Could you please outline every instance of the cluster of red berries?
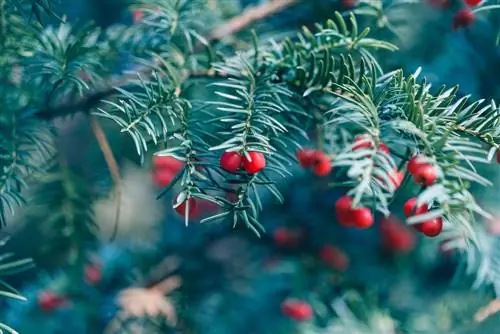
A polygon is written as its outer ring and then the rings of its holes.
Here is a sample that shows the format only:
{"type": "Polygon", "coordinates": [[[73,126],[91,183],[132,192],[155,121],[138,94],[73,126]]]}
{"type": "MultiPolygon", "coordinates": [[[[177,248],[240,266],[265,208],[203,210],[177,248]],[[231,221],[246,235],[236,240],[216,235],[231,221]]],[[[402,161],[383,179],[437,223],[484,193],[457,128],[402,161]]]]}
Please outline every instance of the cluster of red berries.
{"type": "Polygon", "coordinates": [[[335,204],[336,217],[339,223],[347,227],[356,227],[362,229],[366,229],[372,226],[374,222],[373,212],[367,207],[352,208],[353,200],[351,196],[345,195],[338,199],[335,204]]]}
{"type": "Polygon", "coordinates": [[[437,171],[434,165],[429,162],[427,158],[423,156],[418,155],[411,158],[407,164],[407,168],[408,172],[412,175],[415,182],[417,184],[425,186],[429,186],[435,183],[437,179],[437,171]]]}
{"type": "MultiPolygon", "coordinates": [[[[443,226],[443,221],[441,217],[436,217],[436,218],[420,223],[412,225],[416,230],[420,232],[429,237],[433,237],[437,236],[441,233],[443,226]]],[[[417,206],[417,198],[410,198],[404,205],[403,209],[404,213],[407,218],[423,214],[429,212],[428,204],[424,204],[417,206]]]]}
{"type": "Polygon", "coordinates": [[[223,153],[220,158],[220,166],[225,170],[231,173],[236,173],[241,167],[249,174],[255,174],[259,172],[265,168],[266,164],[266,160],[264,154],[260,152],[251,151],[246,155],[242,155],[238,152],[228,152],[223,153]]]}
{"type": "Polygon", "coordinates": [[[184,163],[172,157],[168,156],[154,156],[153,161],[153,179],[156,185],[163,187],[170,185],[170,184],[178,173],[184,168],[184,163]]]}
{"type": "Polygon", "coordinates": [[[51,291],[45,290],[38,294],[37,298],[38,304],[41,309],[46,312],[50,312],[55,310],[67,304],[68,302],[67,298],[63,296],[57,294],[51,291]]]}
{"type": "Polygon", "coordinates": [[[318,150],[302,149],[297,152],[296,156],[302,168],[311,168],[314,174],[318,176],[325,176],[330,174],[332,167],[331,160],[325,152],[318,150]]]}
{"type": "Polygon", "coordinates": [[[391,252],[398,253],[407,253],[413,250],[416,242],[416,238],[414,232],[406,224],[400,223],[396,217],[390,216],[389,217],[381,221],[381,238],[382,246],[387,250],[391,252]]]}
{"type": "Polygon", "coordinates": [[[307,321],[311,319],[313,315],[313,310],[310,304],[302,300],[298,299],[288,298],[282,302],[281,306],[281,310],[284,315],[293,319],[297,321],[307,321]]]}

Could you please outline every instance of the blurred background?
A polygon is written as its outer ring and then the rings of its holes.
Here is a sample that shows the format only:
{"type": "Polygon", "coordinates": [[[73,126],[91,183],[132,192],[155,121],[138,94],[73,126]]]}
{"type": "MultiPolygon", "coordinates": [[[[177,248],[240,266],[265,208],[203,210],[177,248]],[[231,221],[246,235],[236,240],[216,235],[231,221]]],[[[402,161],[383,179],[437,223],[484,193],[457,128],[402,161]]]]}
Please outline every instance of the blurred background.
{"type": "MultiPolygon", "coordinates": [[[[64,189],[49,185],[41,198],[34,196],[26,210],[19,211],[2,234],[10,240],[3,248],[17,256],[34,258],[36,267],[6,279],[29,300],[2,300],[0,320],[21,333],[65,334],[96,333],[188,333],[212,334],[331,333],[345,334],[460,333],[500,333],[500,318],[494,314],[484,320],[474,316],[495,297],[495,290],[487,285],[474,290],[475,274],[464,272],[462,256],[446,249],[442,239],[423,238],[404,226],[401,210],[404,200],[394,202],[394,216],[379,220],[374,228],[363,231],[347,229],[336,223],[333,204],[343,192],[329,189],[326,182],[295,166],[295,178],[281,180],[279,186],[286,200],[283,205],[267,194],[262,197],[264,208],[261,220],[268,233],[259,238],[245,228],[223,223],[198,224],[196,219],[187,226],[172,208],[172,192],[157,200],[162,188],[153,168],[151,155],[143,162],[138,159],[133,142],[110,124],[105,124],[112,147],[119,161],[123,178],[121,217],[117,238],[111,243],[116,200],[109,193],[111,179],[100,150],[84,118],[76,116],[58,121],[61,148],[66,158],[68,172],[78,192],[85,193],[92,215],[77,211],[71,219],[57,225],[36,204],[64,189]],[[79,255],[89,259],[83,268],[72,265],[79,255]],[[291,312],[283,304],[291,301],[297,303],[291,312]]],[[[454,13],[465,5],[462,1],[451,1],[450,9],[438,10],[426,1],[388,1],[306,0],[258,23],[255,28],[262,41],[292,36],[302,25],[311,26],[333,17],[335,11],[357,11],[361,24],[370,25],[378,38],[389,40],[400,48],[399,52],[380,55],[379,60],[385,71],[401,68],[408,74],[420,69],[434,87],[460,85],[460,95],[500,100],[500,47],[496,44],[500,25],[500,10],[481,13],[472,27],[454,32],[451,24],[454,13]]],[[[75,25],[92,21],[104,29],[112,25],[136,25],[137,15],[124,0],[60,0],[54,10],[75,25]]],[[[485,222],[486,230],[478,232],[495,248],[500,222],[500,171],[498,165],[490,165],[481,172],[496,184],[492,187],[475,191],[480,203],[499,217],[497,221],[485,222]]],[[[254,0],[205,0],[213,5],[211,25],[265,2],[254,0]]],[[[232,37],[227,43],[235,49],[247,47],[250,34],[246,31],[232,37]]],[[[193,99],[206,100],[210,92],[201,81],[188,92],[193,99]]],[[[116,63],[118,71],[130,67],[131,55],[125,54],[116,63]]],[[[217,208],[207,205],[198,209],[200,217],[215,213],[217,208]]]]}

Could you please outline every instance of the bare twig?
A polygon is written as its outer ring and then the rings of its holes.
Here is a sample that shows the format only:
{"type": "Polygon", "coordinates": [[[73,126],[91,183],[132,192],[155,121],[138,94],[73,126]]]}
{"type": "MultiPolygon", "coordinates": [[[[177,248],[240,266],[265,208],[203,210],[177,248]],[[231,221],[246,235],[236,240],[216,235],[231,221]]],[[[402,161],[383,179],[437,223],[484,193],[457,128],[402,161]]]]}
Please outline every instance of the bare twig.
{"type": "MultiPolygon", "coordinates": [[[[122,87],[127,85],[131,79],[136,78],[138,72],[146,76],[150,76],[153,70],[153,66],[144,66],[137,69],[135,73],[113,78],[106,83],[104,87],[85,96],[75,101],[70,102],[66,102],[60,105],[39,110],[35,112],[36,116],[42,119],[48,120],[82,111],[87,112],[99,103],[103,99],[115,93],[114,87],[122,87]]],[[[215,42],[233,34],[238,33],[252,24],[275,14],[291,6],[300,2],[302,0],[275,0],[270,2],[247,10],[240,15],[214,28],[208,35],[206,39],[210,42],[215,42]]]]}

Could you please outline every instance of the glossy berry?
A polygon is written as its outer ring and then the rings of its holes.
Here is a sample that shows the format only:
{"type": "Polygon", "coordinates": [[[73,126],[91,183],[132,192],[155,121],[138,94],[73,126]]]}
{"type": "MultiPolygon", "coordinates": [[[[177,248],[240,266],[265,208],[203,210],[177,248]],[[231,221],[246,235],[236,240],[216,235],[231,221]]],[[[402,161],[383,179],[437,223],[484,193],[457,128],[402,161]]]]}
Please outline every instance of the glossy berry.
{"type": "Polygon", "coordinates": [[[85,279],[89,284],[94,285],[98,284],[100,282],[101,278],[101,268],[98,266],[94,264],[90,264],[85,267],[84,271],[85,279]]]}
{"type": "Polygon", "coordinates": [[[341,197],[336,201],[335,205],[336,217],[340,224],[347,226],[351,226],[352,224],[351,209],[352,211],[352,197],[346,195],[341,197]]]}
{"type": "Polygon", "coordinates": [[[175,177],[175,174],[169,170],[158,170],[153,172],[153,180],[156,185],[160,187],[164,187],[168,186],[172,182],[175,177]]]}
{"type": "Polygon", "coordinates": [[[410,159],[407,165],[407,169],[410,174],[414,174],[421,166],[429,164],[428,159],[427,160],[424,156],[418,155],[416,155],[410,159]]]}
{"type": "Polygon", "coordinates": [[[299,162],[300,166],[304,168],[308,168],[312,166],[313,162],[312,157],[314,153],[314,151],[313,150],[305,149],[301,149],[297,151],[296,156],[296,157],[299,162]]]}
{"type": "Polygon", "coordinates": [[[37,300],[38,298],[38,304],[43,311],[49,312],[54,310],[65,304],[66,300],[67,299],[63,297],[58,295],[53,292],[49,291],[43,291],[38,295],[37,300]]]}
{"type": "Polygon", "coordinates": [[[183,168],[184,168],[184,162],[180,161],[173,157],[167,156],[154,156],[153,161],[153,169],[156,170],[168,170],[176,174],[178,172],[183,168]]]}
{"type": "Polygon", "coordinates": [[[464,0],[465,3],[469,6],[476,6],[480,4],[483,0],[464,0]]]}
{"type": "Polygon", "coordinates": [[[352,209],[350,213],[352,221],[355,227],[362,229],[366,229],[372,226],[374,222],[374,218],[372,213],[371,210],[365,207],[359,207],[361,208],[352,209]]]}
{"type": "Polygon", "coordinates": [[[183,202],[178,206],[175,209],[176,212],[181,216],[185,216],[186,214],[186,208],[187,204],[185,203],[189,203],[189,209],[188,214],[189,216],[193,216],[194,213],[197,212],[197,202],[195,198],[189,198],[188,200],[183,202]]]}
{"type": "Polygon", "coordinates": [[[284,315],[293,319],[297,321],[306,321],[311,319],[313,315],[313,310],[311,306],[307,302],[297,299],[289,298],[282,302],[281,306],[281,310],[284,315]]]}
{"type": "Polygon", "coordinates": [[[419,207],[416,207],[417,199],[415,198],[410,198],[404,205],[403,210],[404,214],[406,217],[410,217],[416,215],[422,214],[426,212],[428,212],[428,206],[425,204],[420,205],[419,207]]]}
{"type": "Polygon", "coordinates": [[[466,28],[470,26],[475,22],[476,18],[475,14],[468,8],[464,8],[466,9],[461,9],[456,12],[453,18],[453,21],[452,26],[455,31],[461,28],[466,28]]]}
{"type": "Polygon", "coordinates": [[[259,152],[248,152],[250,159],[247,158],[247,156],[243,156],[243,166],[246,172],[250,174],[254,174],[259,172],[266,167],[266,160],[264,154],[263,154],[259,152]]]}
{"type": "Polygon", "coordinates": [[[421,165],[417,167],[416,168],[412,174],[414,179],[415,183],[427,186],[429,186],[435,183],[437,179],[437,172],[435,167],[429,164],[424,164],[426,165],[421,165]]]}
{"type": "Polygon", "coordinates": [[[324,152],[320,151],[315,151],[312,155],[311,157],[312,161],[312,169],[314,174],[318,176],[325,176],[329,175],[332,169],[332,167],[330,159],[324,152]]]}
{"type": "Polygon", "coordinates": [[[382,220],[381,223],[381,241],[384,248],[393,252],[401,253],[405,253],[409,252],[415,247],[416,237],[413,231],[406,225],[401,223],[394,217],[389,217],[382,220]]]}
{"type": "Polygon", "coordinates": [[[415,224],[415,228],[420,232],[429,237],[434,237],[438,236],[441,232],[443,228],[443,223],[442,218],[438,217],[438,218],[418,224],[415,224]]]}
{"type": "Polygon", "coordinates": [[[324,263],[333,268],[340,271],[344,271],[348,268],[349,264],[349,259],[347,255],[341,250],[335,247],[331,246],[324,246],[320,251],[319,257],[324,263]]]}
{"type": "Polygon", "coordinates": [[[242,164],[242,156],[237,152],[225,152],[221,155],[220,160],[220,166],[225,170],[231,173],[236,173],[241,166],[242,164]]]}

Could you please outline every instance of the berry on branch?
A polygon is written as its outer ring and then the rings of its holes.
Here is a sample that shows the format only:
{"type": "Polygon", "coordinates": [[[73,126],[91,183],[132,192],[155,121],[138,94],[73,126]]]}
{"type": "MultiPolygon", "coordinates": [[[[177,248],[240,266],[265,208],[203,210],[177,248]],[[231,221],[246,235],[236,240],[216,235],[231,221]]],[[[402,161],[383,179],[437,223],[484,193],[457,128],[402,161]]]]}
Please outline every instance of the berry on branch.
{"type": "Polygon", "coordinates": [[[277,228],[273,234],[273,238],[276,245],[282,247],[291,247],[289,248],[295,247],[299,245],[301,240],[301,234],[297,231],[291,230],[287,228],[277,228]]]}
{"type": "Polygon", "coordinates": [[[468,8],[464,8],[466,9],[461,9],[456,12],[453,18],[453,20],[452,27],[454,31],[456,31],[462,28],[466,28],[470,26],[475,22],[476,18],[475,14],[468,8]]]}
{"type": "Polygon", "coordinates": [[[60,307],[66,303],[66,298],[55,293],[51,291],[46,290],[39,293],[39,294],[37,298],[38,300],[38,304],[43,311],[49,312],[55,310],[60,307]]]}
{"type": "Polygon", "coordinates": [[[318,176],[324,176],[329,175],[332,169],[332,167],[330,159],[324,152],[320,151],[315,151],[312,155],[311,157],[312,161],[312,169],[314,174],[318,176]]]}
{"type": "Polygon", "coordinates": [[[341,197],[336,201],[335,205],[336,217],[340,224],[344,225],[345,226],[351,226],[353,225],[352,218],[350,214],[350,213],[352,209],[352,197],[351,197],[347,195],[341,197]]]}
{"type": "Polygon", "coordinates": [[[397,218],[391,216],[381,221],[381,239],[383,247],[388,250],[397,253],[405,253],[409,252],[413,249],[415,245],[416,239],[414,232],[406,225],[398,222],[397,218]]]}
{"type": "Polygon", "coordinates": [[[297,299],[289,298],[282,302],[281,306],[281,310],[284,315],[293,319],[297,321],[306,321],[311,319],[313,315],[313,310],[311,306],[307,302],[297,299]]]}
{"type": "Polygon", "coordinates": [[[259,172],[266,167],[266,160],[264,154],[260,152],[256,152],[250,151],[252,152],[248,152],[248,158],[247,156],[243,156],[243,166],[246,172],[250,174],[255,174],[259,172]]]}
{"type": "Polygon", "coordinates": [[[434,237],[438,236],[441,232],[443,228],[443,221],[441,217],[439,217],[419,224],[415,224],[414,227],[420,232],[429,237],[434,237]]]}
{"type": "Polygon", "coordinates": [[[313,150],[305,149],[301,149],[297,151],[296,156],[297,160],[298,160],[301,167],[304,168],[308,168],[312,166],[313,162],[312,158],[314,153],[314,151],[313,150]]]}
{"type": "Polygon", "coordinates": [[[369,208],[363,207],[359,207],[361,208],[352,209],[350,213],[352,217],[352,221],[354,226],[361,229],[366,229],[372,226],[374,222],[374,219],[373,214],[369,208]]]}
{"type": "Polygon", "coordinates": [[[242,156],[237,152],[225,152],[221,155],[220,160],[220,166],[225,170],[231,173],[236,173],[241,166],[242,164],[242,156]]]}
{"type": "Polygon", "coordinates": [[[415,215],[424,214],[422,213],[428,212],[428,207],[425,203],[416,208],[417,198],[412,198],[405,202],[403,209],[404,214],[407,218],[412,216],[415,215]]]}
{"type": "Polygon", "coordinates": [[[187,214],[190,216],[194,216],[193,215],[196,211],[197,206],[197,202],[196,199],[191,197],[183,202],[175,208],[175,210],[179,215],[184,217],[186,214],[187,206],[189,206],[187,214]]]}
{"type": "Polygon", "coordinates": [[[413,180],[414,178],[415,183],[427,186],[434,184],[437,179],[437,172],[435,167],[429,164],[424,164],[426,165],[419,165],[413,173],[413,180]]]}

